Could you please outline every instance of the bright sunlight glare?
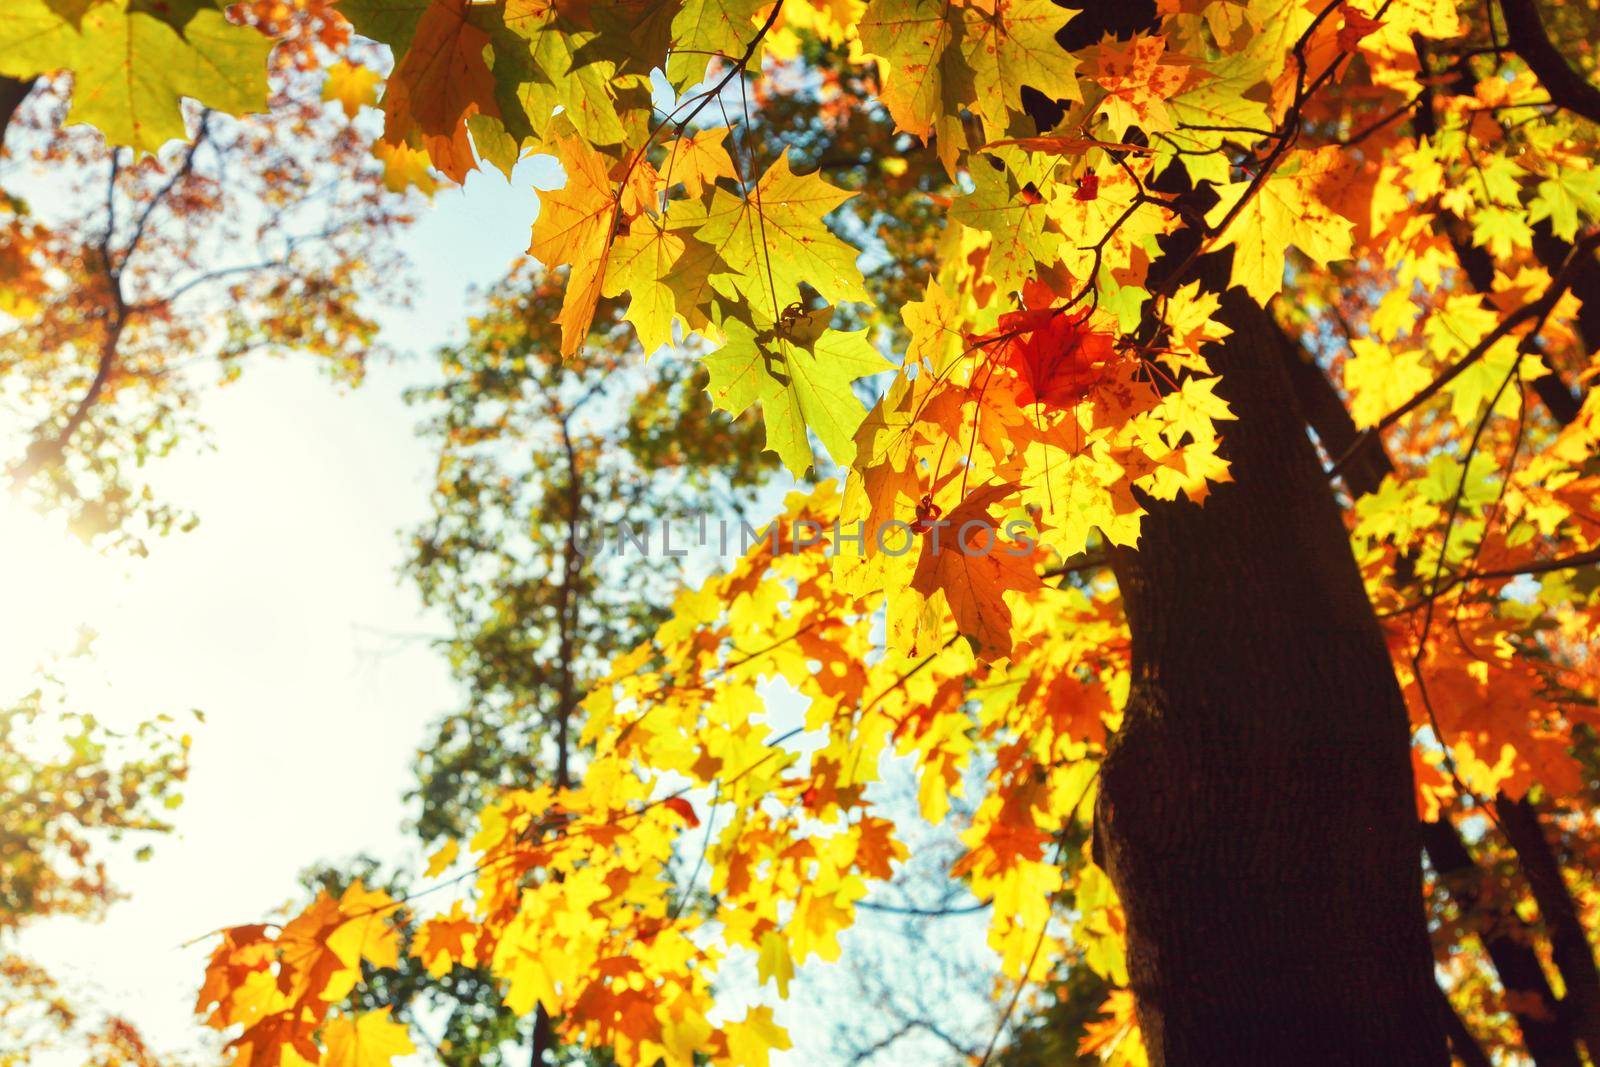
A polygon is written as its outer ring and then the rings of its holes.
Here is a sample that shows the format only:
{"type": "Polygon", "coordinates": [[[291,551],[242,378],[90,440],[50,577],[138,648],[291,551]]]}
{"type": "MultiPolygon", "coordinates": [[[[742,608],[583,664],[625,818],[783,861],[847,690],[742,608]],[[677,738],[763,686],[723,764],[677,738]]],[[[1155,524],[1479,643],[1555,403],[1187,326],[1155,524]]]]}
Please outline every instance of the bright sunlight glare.
{"type": "Polygon", "coordinates": [[[7,609],[0,616],[0,697],[9,700],[33,688],[35,671],[73,650],[85,629],[92,630],[94,617],[113,599],[124,578],[113,563],[70,532],[63,521],[37,514],[9,493],[0,493],[0,599],[7,609]]]}

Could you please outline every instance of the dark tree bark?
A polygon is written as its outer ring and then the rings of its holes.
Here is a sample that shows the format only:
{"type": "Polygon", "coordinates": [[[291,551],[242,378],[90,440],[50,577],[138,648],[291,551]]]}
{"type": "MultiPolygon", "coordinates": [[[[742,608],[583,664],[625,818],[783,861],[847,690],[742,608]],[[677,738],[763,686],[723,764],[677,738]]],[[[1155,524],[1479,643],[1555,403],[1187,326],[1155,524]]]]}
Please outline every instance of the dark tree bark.
{"type": "Polygon", "coordinates": [[[1568,63],[1567,59],[1546,32],[1535,0],[1501,0],[1500,7],[1511,49],[1519,55],[1538,78],[1553,102],[1594,122],[1600,122],[1600,88],[1591,83],[1568,63]]]}
{"type": "Polygon", "coordinates": [[[1295,340],[1280,329],[1275,331],[1276,345],[1283,363],[1300,417],[1313,430],[1326,453],[1333,458],[1348,456],[1339,474],[1353,498],[1377,491],[1385,477],[1394,469],[1380,435],[1361,437],[1340,393],[1328,376],[1311,358],[1295,340]]]}
{"type": "MultiPolygon", "coordinates": [[[[1502,905],[1488,911],[1482,896],[1483,874],[1453,824],[1446,819],[1422,823],[1423,845],[1431,863],[1464,914],[1476,914],[1482,944],[1506,992],[1520,994],[1516,1003],[1534,1007],[1514,1012],[1528,1052],[1538,1067],[1576,1067],[1580,1063],[1572,1028],[1572,1006],[1557,1001],[1534,947],[1532,933],[1515,913],[1502,905]]],[[[1330,455],[1345,455],[1359,440],[1357,431],[1334,384],[1291,337],[1279,331],[1280,349],[1300,413],[1330,455]]],[[[1376,490],[1393,466],[1378,437],[1372,437],[1351,455],[1341,474],[1351,494],[1358,497],[1376,490]]],[[[1452,1008],[1446,1020],[1453,1055],[1466,1064],[1489,1063],[1452,1008]]]]}
{"type": "Polygon", "coordinates": [[[1238,289],[1224,297],[1223,318],[1235,333],[1210,356],[1238,421],[1226,425],[1223,441],[1235,481],[1216,490],[1204,506],[1149,502],[1139,549],[1112,555],[1133,638],[1133,685],[1124,722],[1104,765],[1096,819],[1097,847],[1127,909],[1129,969],[1147,1047],[1155,1067],[1263,1065],[1444,1065],[1449,1057],[1425,924],[1406,712],[1390,661],[1323,469],[1297,412],[1275,322],[1238,289]]]}
{"type": "Polygon", "coordinates": [[[3,147],[5,135],[10,122],[16,111],[29,94],[36,83],[37,79],[18,79],[7,76],[0,76],[0,147],[3,147]]]}

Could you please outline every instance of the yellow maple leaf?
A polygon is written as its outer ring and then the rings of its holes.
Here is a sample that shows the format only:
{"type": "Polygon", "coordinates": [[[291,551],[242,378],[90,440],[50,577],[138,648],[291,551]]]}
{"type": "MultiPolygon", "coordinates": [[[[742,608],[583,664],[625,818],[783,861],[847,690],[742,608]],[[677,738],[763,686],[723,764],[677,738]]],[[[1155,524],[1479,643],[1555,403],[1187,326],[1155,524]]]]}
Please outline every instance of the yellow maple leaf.
{"type": "Polygon", "coordinates": [[[325,1048],[320,1067],[388,1067],[396,1057],[410,1055],[416,1051],[405,1026],[392,1021],[388,1007],[354,1016],[336,1015],[325,1024],[323,1031],[325,1048]]]}
{"type": "Polygon", "coordinates": [[[719,178],[737,179],[737,174],[730,156],[723,143],[729,131],[726,127],[699,130],[687,137],[678,138],[669,149],[662,175],[667,182],[682,182],[690,197],[698,197],[719,178]]]}
{"type": "Polygon", "coordinates": [[[377,72],[363,66],[350,64],[341,60],[329,66],[321,97],[325,101],[337,101],[348,118],[354,119],[362,106],[375,105],[377,98],[376,87],[381,78],[377,72]]]}
{"type": "Polygon", "coordinates": [[[1249,178],[1220,188],[1219,201],[1205,217],[1209,227],[1223,226],[1212,249],[1235,247],[1231,281],[1244,287],[1257,302],[1263,304],[1282,289],[1286,250],[1293,245],[1320,266],[1350,256],[1353,224],[1327,207],[1316,195],[1316,184],[1336,168],[1341,150],[1338,146],[1294,152],[1262,183],[1249,178]]]}
{"type": "Polygon", "coordinates": [[[606,296],[618,296],[627,291],[631,296],[626,318],[635,326],[641,345],[647,355],[672,341],[671,325],[676,308],[675,294],[665,279],[685,251],[684,235],[660,228],[651,219],[639,219],[632,224],[631,231],[614,240],[611,258],[604,280],[603,291],[606,296]]]}
{"type": "Polygon", "coordinates": [[[769,1067],[771,1050],[786,1050],[793,1047],[787,1031],[775,1022],[771,1008],[762,1006],[749,1009],[742,1020],[730,1023],[724,1027],[729,1053],[727,1062],[745,1067],[769,1067]]]}
{"type": "Polygon", "coordinates": [[[763,935],[758,956],[758,979],[762,984],[771,979],[776,981],[780,997],[787,998],[789,984],[794,975],[794,964],[787,941],[777,930],[770,930],[763,935]]]}
{"type": "Polygon", "coordinates": [[[563,187],[540,193],[540,211],[533,228],[529,252],[548,267],[571,265],[563,305],[557,318],[562,328],[562,356],[575,355],[586,339],[602,290],[602,285],[620,207],[608,176],[610,165],[607,159],[580,137],[571,134],[558,140],[554,147],[567,176],[563,187]]]}
{"type": "Polygon", "coordinates": [[[373,155],[384,164],[384,186],[392,192],[402,193],[412,186],[431,198],[438,186],[432,174],[431,160],[426,152],[404,144],[393,144],[379,139],[373,146],[373,155]]]}
{"type": "Polygon", "coordinates": [[[338,903],[345,920],[327,938],[327,945],[349,969],[358,970],[363,959],[379,967],[394,966],[398,959],[399,933],[389,922],[396,909],[395,903],[388,893],[381,890],[367,890],[359,879],[345,890],[338,903]]]}

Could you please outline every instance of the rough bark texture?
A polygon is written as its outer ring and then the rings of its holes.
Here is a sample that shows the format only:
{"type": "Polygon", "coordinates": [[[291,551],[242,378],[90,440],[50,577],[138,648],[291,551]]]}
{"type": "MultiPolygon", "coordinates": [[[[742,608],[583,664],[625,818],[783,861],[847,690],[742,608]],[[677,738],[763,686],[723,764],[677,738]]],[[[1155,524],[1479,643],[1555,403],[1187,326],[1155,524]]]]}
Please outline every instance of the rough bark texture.
{"type": "Polygon", "coordinates": [[[1133,637],[1134,681],[1125,721],[1103,768],[1096,843],[1127,910],[1130,975],[1152,1064],[1161,1067],[1264,1065],[1444,1065],[1449,1055],[1424,918],[1406,715],[1392,669],[1325,475],[1298,415],[1273,322],[1236,289],[1223,302],[1234,335],[1211,356],[1238,419],[1224,433],[1236,483],[1219,488],[1205,505],[1150,503],[1139,551],[1113,555],[1133,637]]]}

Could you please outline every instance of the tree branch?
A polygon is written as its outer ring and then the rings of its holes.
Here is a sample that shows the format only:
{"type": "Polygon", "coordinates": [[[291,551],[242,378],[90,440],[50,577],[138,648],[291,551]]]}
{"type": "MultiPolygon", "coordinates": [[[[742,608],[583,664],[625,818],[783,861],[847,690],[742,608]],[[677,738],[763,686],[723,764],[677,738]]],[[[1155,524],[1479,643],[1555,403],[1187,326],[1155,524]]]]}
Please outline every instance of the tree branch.
{"type": "Polygon", "coordinates": [[[55,433],[37,438],[30,444],[22,461],[9,472],[13,491],[23,488],[41,469],[60,461],[70,443],[107,387],[114,372],[121,336],[130,313],[123,292],[120,272],[115,264],[112,247],[116,225],[116,186],[120,172],[120,150],[113,146],[106,195],[106,229],[98,249],[110,299],[110,306],[104,312],[106,334],[102,340],[95,373],[88,388],[68,416],[64,424],[55,433]]]}
{"type": "Polygon", "coordinates": [[[0,75],[0,147],[4,146],[4,139],[10,123],[17,110],[38,82],[37,78],[22,80],[0,75]]]}
{"type": "Polygon", "coordinates": [[[1575,278],[1580,265],[1600,243],[1600,234],[1590,234],[1575,244],[1567,260],[1546,291],[1539,299],[1520,308],[1506,317],[1454,364],[1406,401],[1381,419],[1378,424],[1365,430],[1344,454],[1339,457],[1329,472],[1330,476],[1340,474],[1366,439],[1380,434],[1433,397],[1487,354],[1494,345],[1524,323],[1534,322],[1533,336],[1575,278]]]}
{"type": "Polygon", "coordinates": [[[1537,811],[1526,798],[1514,800],[1501,793],[1494,803],[1499,823],[1514,850],[1549,934],[1552,956],[1567,990],[1566,1002],[1574,1031],[1583,1042],[1591,1059],[1600,1062],[1600,972],[1559,862],[1540,823],[1537,811]]]}
{"type": "Polygon", "coordinates": [[[1600,88],[1590,82],[1570,65],[1548,36],[1534,0],[1500,0],[1499,5],[1505,22],[1510,49],[1519,56],[1536,75],[1554,103],[1593,122],[1600,123],[1600,88]]]}
{"type": "Polygon", "coordinates": [[[1463,917],[1476,932],[1505,992],[1517,995],[1507,999],[1535,1067],[1581,1067],[1570,1026],[1558,1011],[1558,1003],[1522,920],[1500,902],[1485,898],[1482,872],[1449,817],[1422,823],[1424,849],[1434,870],[1463,917]]]}

